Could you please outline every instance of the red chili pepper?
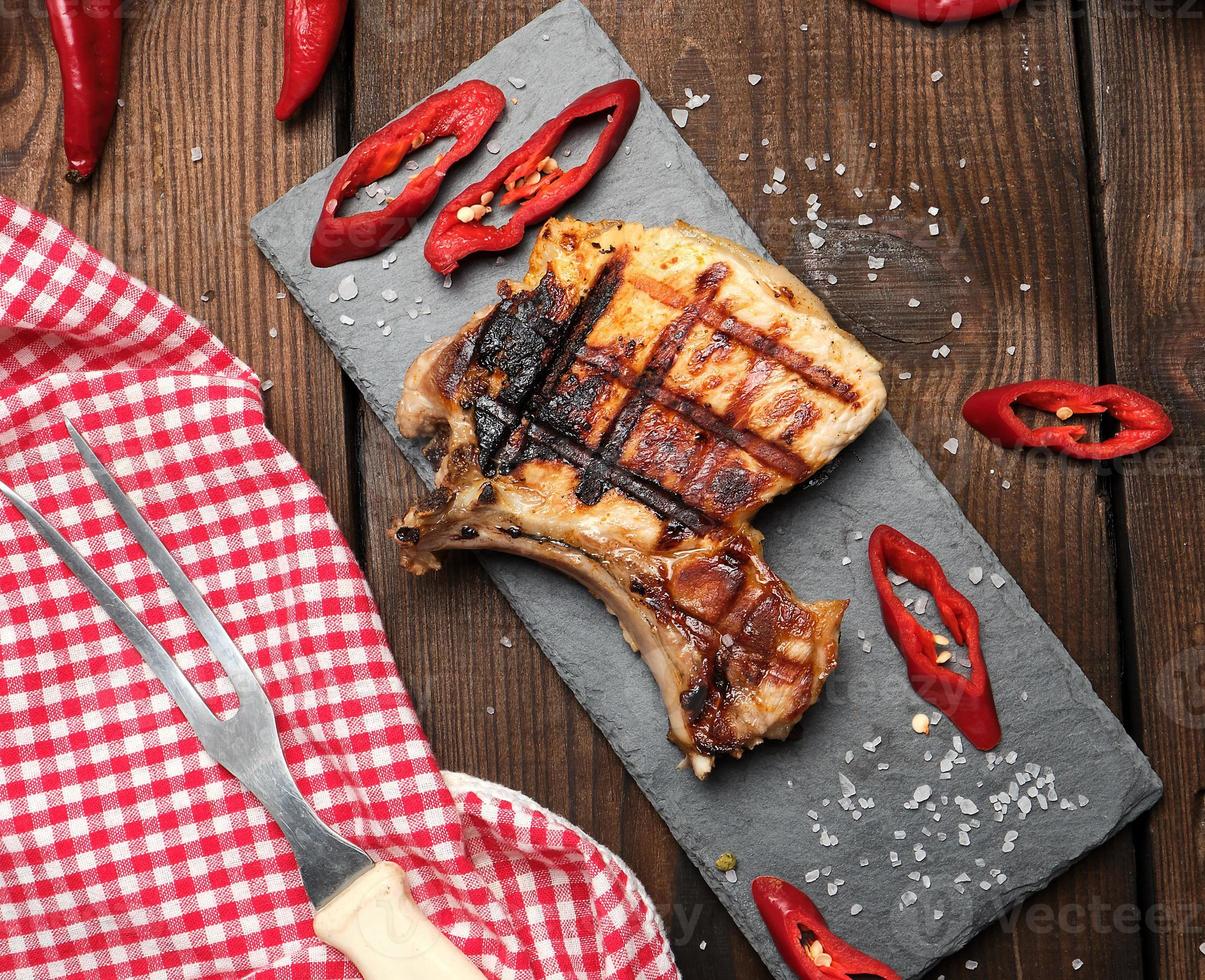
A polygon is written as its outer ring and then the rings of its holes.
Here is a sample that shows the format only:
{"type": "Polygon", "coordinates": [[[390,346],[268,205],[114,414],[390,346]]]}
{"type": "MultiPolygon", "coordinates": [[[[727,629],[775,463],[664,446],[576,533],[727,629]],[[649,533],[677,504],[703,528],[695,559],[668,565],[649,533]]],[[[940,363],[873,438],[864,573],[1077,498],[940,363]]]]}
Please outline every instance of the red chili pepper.
{"type": "Polygon", "coordinates": [[[874,5],[894,14],[931,24],[938,24],[974,20],[993,15],[1016,5],[1020,0],[868,0],[874,5]]]}
{"type": "Polygon", "coordinates": [[[282,86],[275,110],[275,118],[282,121],[291,117],[319,86],[337,46],[348,6],[347,0],[286,0],[284,37],[282,86]]]}
{"type": "Polygon", "coordinates": [[[1065,380],[1041,379],[984,390],[972,395],[963,406],[962,414],[970,425],[1008,448],[1045,447],[1078,459],[1111,459],[1139,452],[1165,440],[1173,430],[1170,418],[1157,402],[1131,389],[1120,385],[1090,386],[1065,380]],[[1011,409],[1014,402],[1056,414],[1065,419],[1074,414],[1110,414],[1121,423],[1121,432],[1101,442],[1080,442],[1087,429],[1081,425],[1050,426],[1031,428],[1011,409]]]}
{"type": "Polygon", "coordinates": [[[795,973],[805,980],[847,980],[877,978],[881,980],[901,980],[896,972],[838,937],[830,931],[822,914],[806,894],[786,881],[770,876],[762,876],[753,880],[751,888],[755,902],[783,958],[795,973]]]}
{"type": "Polygon", "coordinates": [[[91,175],[100,159],[117,106],[122,37],[121,0],[47,0],[50,28],[60,65],[63,93],[64,121],[64,146],[69,168],[65,178],[72,183],[82,183],[91,175]]]}
{"type": "Polygon", "coordinates": [[[375,253],[408,234],[417,218],[428,209],[451,166],[474,150],[505,108],[505,96],[496,86],[480,81],[469,81],[432,96],[361,142],[352,150],[332,182],[313,235],[310,256],[314,266],[327,267],[375,253]],[[337,217],[337,207],[361,188],[395,171],[407,154],[425,145],[451,135],[457,140],[434,164],[417,173],[407,184],[401,194],[382,209],[337,217]]]}
{"type": "Polygon", "coordinates": [[[639,108],[640,86],[632,79],[622,79],[596,87],[578,98],[558,115],[541,126],[524,144],[507,156],[486,177],[462,191],[436,217],[423,254],[437,272],[447,275],[457,268],[460,260],[481,251],[498,252],[519,244],[527,228],[546,219],[585,186],[616,152],[639,108]],[[584,164],[562,172],[552,154],[573,122],[607,111],[611,116],[584,164]],[[522,201],[505,225],[488,226],[481,223],[482,213],[469,217],[473,207],[488,203],[499,189],[506,189],[500,204],[522,201]]]}
{"type": "Polygon", "coordinates": [[[975,747],[984,752],[995,747],[1001,739],[1001,731],[980,643],[978,615],[972,603],[949,584],[943,569],[931,553],[893,528],[882,524],[873,531],[868,546],[871,573],[878,592],[883,620],[888,632],[905,659],[910,683],[920,696],[946,714],[975,747]],[[957,643],[965,647],[973,670],[969,679],[938,664],[935,637],[903,606],[887,576],[889,567],[932,595],[941,617],[957,643]]]}

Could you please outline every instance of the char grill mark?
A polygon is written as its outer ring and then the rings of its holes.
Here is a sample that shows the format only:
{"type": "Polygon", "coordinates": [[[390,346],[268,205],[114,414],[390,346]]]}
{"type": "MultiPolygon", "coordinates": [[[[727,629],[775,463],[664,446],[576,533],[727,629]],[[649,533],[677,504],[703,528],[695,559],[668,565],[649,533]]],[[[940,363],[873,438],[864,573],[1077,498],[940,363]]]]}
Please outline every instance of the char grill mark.
{"type": "Polygon", "coordinates": [[[496,400],[479,397],[475,406],[481,470],[487,475],[508,472],[521,459],[526,441],[526,420],[545,417],[552,392],[563,375],[569,370],[591,330],[607,310],[621,282],[625,258],[617,255],[601,269],[581,303],[569,309],[565,291],[549,270],[535,290],[519,293],[502,300],[482,325],[471,360],[487,371],[500,373],[505,380],[496,400]]]}
{"type": "Polygon", "coordinates": [[[468,380],[474,365],[487,372],[497,372],[504,380],[496,399],[484,393],[471,397],[482,471],[487,476],[507,473],[524,460],[549,454],[580,470],[577,497],[587,505],[597,503],[609,489],[618,489],[654,509],[662,517],[699,531],[713,523],[696,503],[706,500],[723,514],[745,507],[763,482],[738,467],[720,468],[722,461],[705,454],[694,479],[685,484],[695,505],[618,461],[650,405],[655,404],[690,422],[722,447],[726,442],[744,451],[767,468],[797,482],[813,471],[803,460],[753,432],[732,423],[741,419],[731,411],[721,418],[706,407],[666,388],[665,381],[690,333],[704,318],[729,270],[721,263],[713,263],[696,278],[697,294],[687,302],[675,292],[675,302],[684,301],[683,311],[662,329],[645,369],[636,374],[603,351],[585,344],[592,329],[606,313],[622,281],[627,256],[619,254],[603,265],[580,304],[569,308],[565,290],[548,271],[535,289],[506,296],[482,323],[467,363],[458,363],[455,376],[468,380]],[[595,450],[577,437],[589,424],[598,397],[606,391],[609,382],[618,382],[627,393],[595,450]],[[564,388],[562,384],[576,363],[600,372],[564,388]]]}
{"type": "Polygon", "coordinates": [[[614,473],[619,466],[618,459],[640,419],[652,400],[647,391],[660,391],[689,334],[699,320],[701,308],[712,299],[729,270],[719,262],[711,266],[698,277],[696,298],[683,309],[682,313],[664,328],[654,345],[653,352],[635,385],[628,388],[626,400],[611,422],[590,465],[583,473],[577,491],[577,498],[587,505],[596,504],[614,484],[614,473]]]}
{"type": "MultiPolygon", "coordinates": [[[[738,318],[729,314],[722,306],[707,302],[698,304],[702,322],[751,350],[775,361],[797,375],[810,387],[854,406],[859,405],[859,397],[855,387],[823,365],[817,365],[811,358],[779,343],[738,318]]],[[[667,307],[683,309],[695,302],[666,283],[642,275],[633,277],[632,284],[667,307]]]]}

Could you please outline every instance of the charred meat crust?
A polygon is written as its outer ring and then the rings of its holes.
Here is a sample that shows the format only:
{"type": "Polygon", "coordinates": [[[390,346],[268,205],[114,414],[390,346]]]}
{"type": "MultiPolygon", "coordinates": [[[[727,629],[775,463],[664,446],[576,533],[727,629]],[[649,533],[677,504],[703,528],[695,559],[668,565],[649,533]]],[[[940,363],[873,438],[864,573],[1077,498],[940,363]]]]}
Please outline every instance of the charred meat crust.
{"type": "Polygon", "coordinates": [[[393,526],[405,567],[417,573],[438,567],[434,553],[447,548],[488,547],[531,556],[574,576],[602,597],[654,671],[670,717],[670,734],[702,778],[719,754],[739,755],[765,738],[783,738],[817,697],[834,663],[843,601],[801,602],[766,565],[748,518],[770,498],[812,475],[875,418],[884,401],[877,363],[829,319],[817,300],[794,278],[733,245],[681,225],[671,230],[553,220],[542,229],[525,282],[500,285],[500,301],[451,338],[437,343],[412,366],[398,411],[399,428],[408,435],[426,434],[439,488],[393,526]]]}

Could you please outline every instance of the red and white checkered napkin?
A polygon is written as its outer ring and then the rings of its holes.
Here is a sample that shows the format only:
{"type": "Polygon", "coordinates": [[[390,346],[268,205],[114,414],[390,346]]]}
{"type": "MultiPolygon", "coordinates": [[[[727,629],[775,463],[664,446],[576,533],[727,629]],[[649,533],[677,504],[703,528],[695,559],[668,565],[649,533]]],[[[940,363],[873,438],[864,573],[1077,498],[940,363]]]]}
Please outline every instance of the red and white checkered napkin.
{"type": "MultiPolygon", "coordinates": [[[[0,476],[43,511],[147,623],[218,712],[234,708],[233,693],[191,623],[113,512],[71,446],[62,421],[71,417],[217,612],[260,678],[276,712],[284,753],[302,791],[328,823],[375,855],[405,866],[416,898],[433,921],[493,977],[677,977],[659,919],[638,882],[614,856],[567,822],[500,788],[441,774],[394,666],[369,589],[314,484],[266,430],[257,379],[195,320],[47,219],[0,197],[0,476]]],[[[260,805],[208,757],[162,686],[91,598],[13,509],[4,504],[0,531],[0,977],[355,977],[349,962],[313,937],[311,910],[290,848],[260,805]]]]}

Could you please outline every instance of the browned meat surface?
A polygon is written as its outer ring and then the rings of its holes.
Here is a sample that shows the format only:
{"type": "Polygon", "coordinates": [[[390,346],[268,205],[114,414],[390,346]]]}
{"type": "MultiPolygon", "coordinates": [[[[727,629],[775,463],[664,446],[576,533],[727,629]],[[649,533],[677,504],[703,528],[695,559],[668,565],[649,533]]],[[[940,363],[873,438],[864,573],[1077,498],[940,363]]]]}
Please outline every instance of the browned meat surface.
{"type": "Polygon", "coordinates": [[[525,280],[500,284],[501,301],[422,354],[409,370],[396,418],[402,433],[433,437],[427,453],[438,468],[436,490],[394,525],[404,567],[418,574],[439,567],[435,553],[448,548],[491,548],[528,556],[574,576],[607,604],[656,677],[669,715],[670,734],[701,779],[722,753],[737,756],[767,738],[783,739],[818,696],[835,663],[844,600],[800,601],[762,558],[761,536],[748,522],[760,506],[825,465],[879,414],[886,398],[876,362],[859,343],[836,326],[815,296],[790,274],[727,241],[680,224],[671,228],[551,220],[541,232],[525,280]]]}

